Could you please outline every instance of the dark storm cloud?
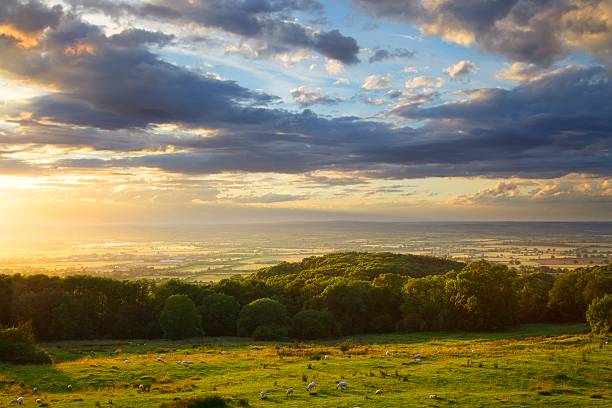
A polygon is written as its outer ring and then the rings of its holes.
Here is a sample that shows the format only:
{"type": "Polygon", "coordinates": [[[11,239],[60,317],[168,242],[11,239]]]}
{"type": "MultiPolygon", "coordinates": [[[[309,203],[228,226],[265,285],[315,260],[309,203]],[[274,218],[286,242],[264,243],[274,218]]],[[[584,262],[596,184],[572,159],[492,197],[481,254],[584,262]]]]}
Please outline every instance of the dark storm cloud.
{"type": "Polygon", "coordinates": [[[52,27],[57,25],[63,13],[61,6],[55,6],[50,8],[44,5],[37,0],[24,1],[16,0],[2,0],[0,3],[0,24],[7,24],[23,32],[30,34],[39,32],[43,30],[47,27],[52,27]]]}
{"type": "Polygon", "coordinates": [[[410,58],[414,57],[415,53],[416,52],[404,49],[399,49],[390,50],[378,48],[374,48],[373,53],[368,60],[370,64],[376,62],[382,61],[386,59],[399,58],[410,58]]]}
{"type": "Polygon", "coordinates": [[[156,33],[130,31],[108,37],[98,28],[68,14],[49,26],[35,47],[21,47],[17,38],[0,36],[0,70],[16,77],[56,88],[55,93],[0,107],[0,113],[16,126],[2,131],[0,144],[19,145],[51,145],[89,149],[95,151],[130,152],[130,155],[103,155],[90,159],[65,159],[54,163],[59,169],[72,167],[87,168],[146,167],[177,173],[206,174],[229,171],[303,173],[317,170],[350,171],[373,177],[397,178],[439,176],[495,176],[556,177],[573,172],[586,172],[610,175],[609,152],[612,147],[612,85],[609,71],[600,67],[572,67],[545,74],[540,79],[526,82],[513,89],[481,89],[466,93],[463,100],[431,107],[433,100],[405,94],[391,114],[425,123],[417,128],[353,117],[329,118],[319,116],[309,110],[298,113],[267,107],[274,97],[249,90],[233,82],[203,76],[164,61],[146,47],[171,40],[156,33]],[[174,132],[159,130],[158,124],[178,125],[174,132]],[[202,128],[211,130],[204,137],[199,132],[202,128]]]}
{"type": "Polygon", "coordinates": [[[443,2],[426,2],[422,0],[353,0],[354,3],[376,16],[402,21],[412,25],[418,25],[425,34],[441,36],[452,41],[463,43],[473,39],[482,49],[503,54],[514,60],[547,65],[573,48],[582,48],[603,61],[612,63],[612,8],[607,0],[451,0],[443,2]]]}
{"type": "Polygon", "coordinates": [[[152,2],[129,3],[104,0],[75,0],[71,2],[76,8],[97,9],[114,17],[125,14],[157,19],[179,24],[191,23],[206,27],[216,28],[256,41],[261,49],[260,55],[289,52],[296,48],[310,49],[332,59],[348,64],[358,63],[359,46],[354,38],[342,35],[338,30],[323,32],[313,30],[291,20],[291,12],[302,12],[319,13],[322,9],[321,3],[311,0],[202,0],[197,1],[171,0],[152,2]]]}

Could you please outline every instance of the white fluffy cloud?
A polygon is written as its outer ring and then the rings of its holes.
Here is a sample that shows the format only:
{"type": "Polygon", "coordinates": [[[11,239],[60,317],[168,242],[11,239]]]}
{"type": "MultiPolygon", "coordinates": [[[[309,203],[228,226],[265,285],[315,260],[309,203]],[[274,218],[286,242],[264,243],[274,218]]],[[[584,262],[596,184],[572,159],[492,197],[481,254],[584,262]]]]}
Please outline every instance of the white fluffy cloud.
{"type": "Polygon", "coordinates": [[[446,73],[450,76],[452,80],[459,80],[464,79],[477,72],[477,68],[475,64],[469,60],[461,60],[456,63],[446,68],[444,71],[446,73]]]}

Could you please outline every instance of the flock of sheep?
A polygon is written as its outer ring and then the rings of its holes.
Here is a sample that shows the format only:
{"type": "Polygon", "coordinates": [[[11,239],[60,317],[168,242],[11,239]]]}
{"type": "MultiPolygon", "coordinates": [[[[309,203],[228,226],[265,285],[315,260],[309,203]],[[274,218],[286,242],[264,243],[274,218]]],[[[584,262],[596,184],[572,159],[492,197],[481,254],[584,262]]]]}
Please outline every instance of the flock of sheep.
{"type": "MultiPolygon", "coordinates": [[[[349,384],[347,381],[339,381],[335,388],[342,391],[349,388],[349,384]]],[[[11,405],[23,405],[25,401],[24,396],[20,396],[10,402],[11,405]]],[[[306,389],[307,393],[313,391],[317,386],[317,382],[313,381],[307,385],[306,389]]],[[[138,387],[140,392],[146,392],[150,391],[150,384],[140,384],[138,387]]],[[[290,387],[286,389],[286,396],[289,397],[294,394],[294,388],[290,387]]],[[[259,395],[260,399],[267,399],[267,390],[262,390],[259,395]]],[[[414,362],[419,363],[423,357],[418,352],[414,357],[414,362]]],[[[177,361],[178,364],[185,365],[193,364],[193,362],[187,360],[177,361]]],[[[167,364],[166,360],[160,357],[158,357],[154,360],[159,363],[167,364]]],[[[383,389],[377,389],[374,393],[375,395],[379,396],[383,394],[383,389]]],[[[36,404],[40,404],[43,402],[41,398],[36,398],[36,404]]],[[[67,387],[68,392],[72,391],[72,385],[70,383],[67,387]]],[[[436,399],[438,398],[436,394],[431,394],[430,399],[436,399]]],[[[386,351],[385,355],[388,357],[393,355],[390,351],[386,351]]],[[[327,354],[322,357],[326,360],[331,357],[327,354]]],[[[123,362],[127,364],[132,362],[126,358],[123,362]]],[[[35,395],[38,391],[36,387],[32,390],[35,395]]]]}

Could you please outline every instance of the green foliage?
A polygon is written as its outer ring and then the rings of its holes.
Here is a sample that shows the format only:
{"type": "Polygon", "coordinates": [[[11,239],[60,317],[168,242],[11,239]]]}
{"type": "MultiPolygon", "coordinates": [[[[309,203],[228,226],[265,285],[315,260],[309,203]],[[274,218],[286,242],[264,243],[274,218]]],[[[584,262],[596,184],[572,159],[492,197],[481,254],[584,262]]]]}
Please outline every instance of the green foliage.
{"type": "Polygon", "coordinates": [[[42,349],[36,345],[30,324],[28,323],[16,327],[4,329],[0,329],[0,362],[16,364],[52,364],[51,357],[42,349]]]}
{"type": "Polygon", "coordinates": [[[324,338],[330,337],[336,334],[336,329],[333,315],[329,311],[309,310],[303,310],[294,315],[291,322],[291,329],[290,331],[291,337],[299,339],[308,340],[324,338]]]}
{"type": "Polygon", "coordinates": [[[179,400],[167,403],[160,405],[160,408],[223,408],[229,406],[227,402],[224,398],[214,395],[209,396],[184,400],[179,400]]]}
{"type": "Polygon", "coordinates": [[[446,290],[446,283],[447,277],[439,275],[435,275],[419,279],[408,279],[403,289],[404,300],[401,307],[402,313],[402,319],[397,326],[398,330],[407,332],[414,331],[428,331],[448,329],[453,327],[455,323],[452,314],[452,309],[450,300],[446,290]]]}
{"type": "Polygon", "coordinates": [[[256,329],[260,326],[274,326],[287,328],[289,320],[286,307],[279,302],[269,298],[263,298],[254,301],[243,307],[239,315],[238,324],[238,336],[253,336],[256,329]]]}
{"type": "Polygon", "coordinates": [[[165,338],[174,339],[182,339],[195,336],[202,334],[201,316],[197,311],[194,302],[188,296],[177,294],[167,298],[164,308],[161,313],[160,318],[160,325],[163,331],[165,338]]]}
{"type": "Polygon", "coordinates": [[[198,310],[202,317],[202,322],[205,333],[210,336],[232,336],[236,335],[237,327],[237,319],[240,312],[241,306],[234,297],[220,293],[214,293],[202,299],[203,301],[198,310]]]}
{"type": "Polygon", "coordinates": [[[467,266],[453,278],[449,279],[446,284],[446,290],[449,295],[452,308],[458,327],[467,330],[485,330],[506,328],[516,323],[518,315],[517,278],[517,273],[503,265],[491,264],[485,261],[476,261],[467,266]]]}
{"type": "Polygon", "coordinates": [[[260,325],[256,327],[251,336],[252,337],[257,340],[286,340],[289,335],[287,326],[271,325],[260,325]]]}
{"type": "Polygon", "coordinates": [[[612,265],[606,265],[604,266],[597,266],[590,268],[579,268],[573,271],[566,272],[556,278],[549,295],[549,307],[559,321],[584,321],[587,308],[593,300],[612,292],[612,265]]]}
{"type": "Polygon", "coordinates": [[[520,321],[525,322],[534,323],[543,321],[546,317],[548,313],[548,300],[549,294],[554,282],[554,278],[549,274],[540,272],[524,274],[519,277],[518,301],[520,321]]]}
{"type": "Polygon", "coordinates": [[[591,328],[594,333],[606,334],[609,333],[612,327],[612,294],[606,294],[605,296],[593,300],[588,309],[586,314],[587,320],[591,328]]]}

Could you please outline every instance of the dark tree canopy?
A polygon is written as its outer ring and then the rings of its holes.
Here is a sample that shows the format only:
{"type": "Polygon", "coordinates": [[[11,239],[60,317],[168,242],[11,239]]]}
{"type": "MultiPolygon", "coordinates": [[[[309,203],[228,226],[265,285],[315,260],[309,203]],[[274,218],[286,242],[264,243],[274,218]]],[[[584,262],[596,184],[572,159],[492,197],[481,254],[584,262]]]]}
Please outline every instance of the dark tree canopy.
{"type": "Polygon", "coordinates": [[[186,295],[179,294],[168,297],[160,316],[160,325],[163,331],[165,338],[174,339],[182,339],[202,335],[201,315],[197,312],[194,302],[186,295]]]}
{"type": "Polygon", "coordinates": [[[232,336],[236,335],[237,329],[237,320],[241,307],[237,300],[233,297],[222,293],[214,293],[202,299],[204,300],[198,309],[202,317],[202,321],[204,332],[209,336],[232,336]]]}
{"type": "Polygon", "coordinates": [[[256,329],[261,326],[266,326],[270,327],[274,326],[287,328],[289,321],[286,307],[279,302],[269,298],[263,298],[254,301],[243,307],[238,320],[238,336],[252,336],[256,329]]]}

